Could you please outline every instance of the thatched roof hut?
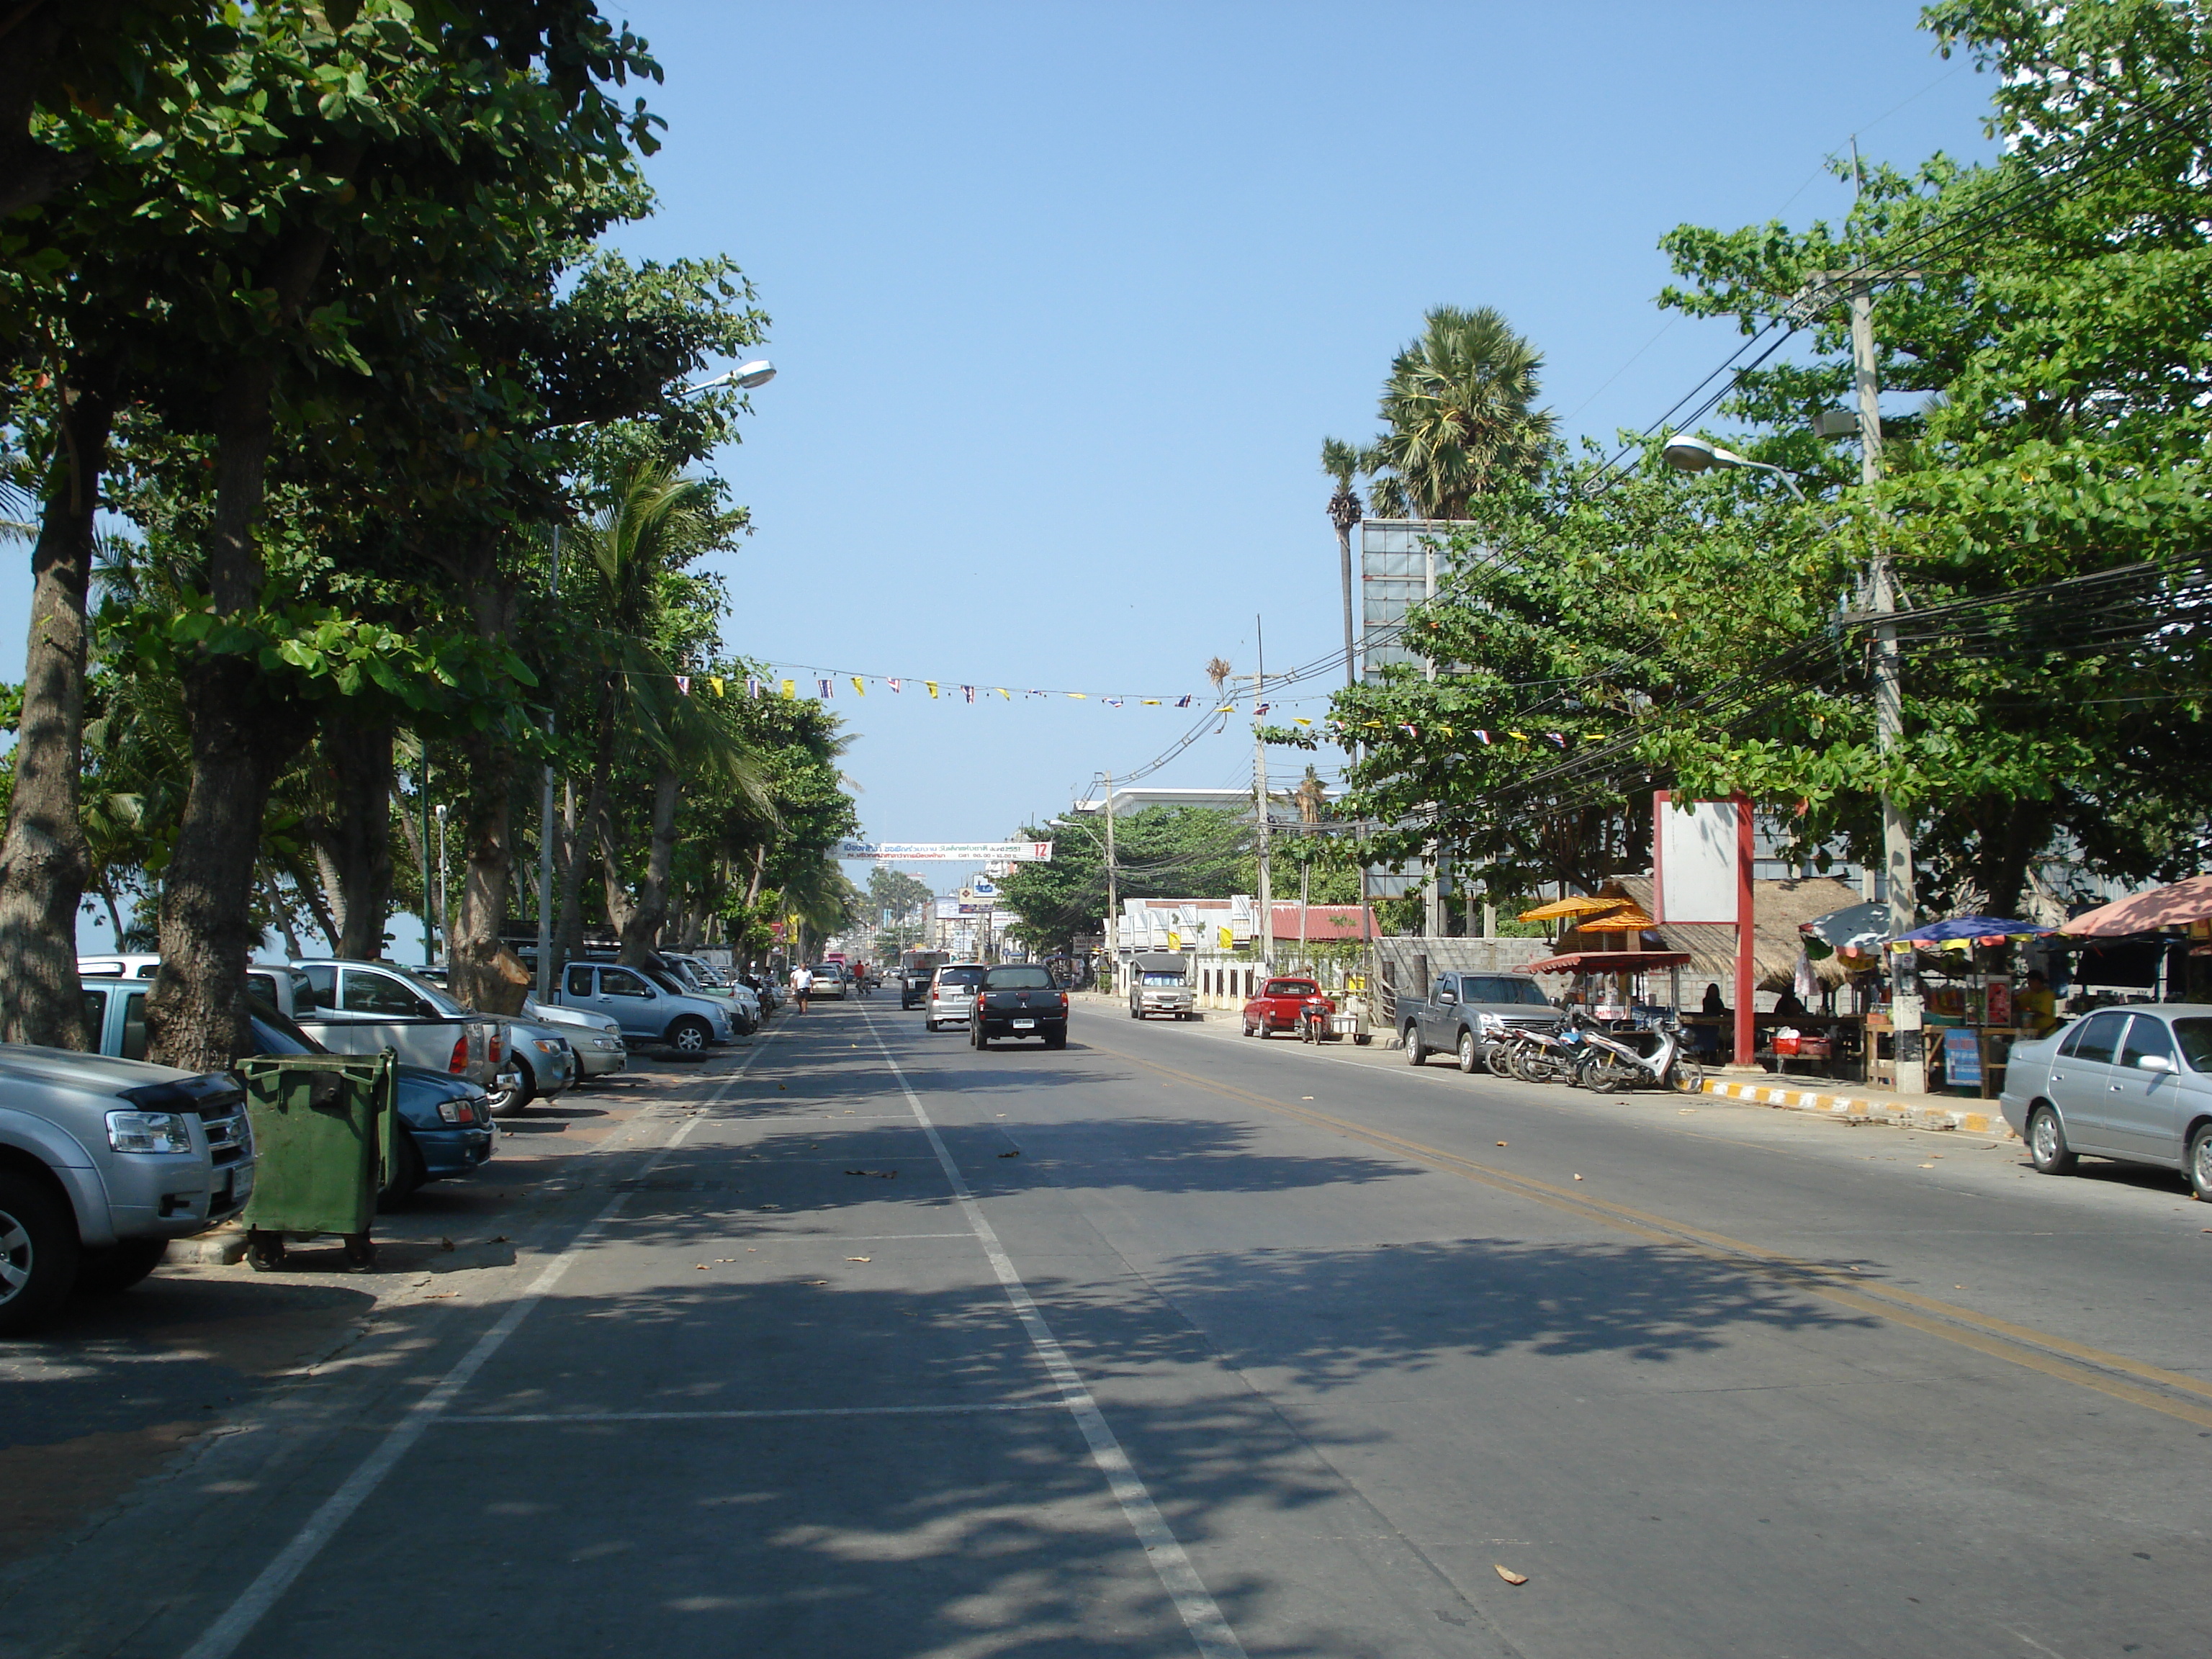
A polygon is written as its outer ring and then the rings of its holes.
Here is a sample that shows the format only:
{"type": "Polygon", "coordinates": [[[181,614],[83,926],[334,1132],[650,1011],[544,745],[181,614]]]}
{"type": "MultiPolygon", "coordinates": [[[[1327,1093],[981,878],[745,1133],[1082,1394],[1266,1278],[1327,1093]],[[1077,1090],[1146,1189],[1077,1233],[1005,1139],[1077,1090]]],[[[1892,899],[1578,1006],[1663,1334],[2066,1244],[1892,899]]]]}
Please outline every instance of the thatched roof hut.
{"type": "MultiPolygon", "coordinates": [[[[1799,924],[1860,901],[1855,885],[1832,877],[1753,881],[1755,989],[1778,993],[1791,987],[1802,942],[1799,924]]],[[[1559,951],[1648,949],[1686,951],[1692,959],[1681,971],[1686,987],[1692,981],[1718,982],[1725,994],[1733,995],[1736,944],[1734,927],[1674,924],[1647,929],[1632,937],[1570,927],[1559,936],[1559,951]]],[[[1655,900],[1653,877],[1647,874],[1610,878],[1601,887],[1598,896],[1628,899],[1650,914],[1655,900]]],[[[1812,963],[1822,983],[1834,986],[1847,977],[1842,962],[1832,957],[1812,963]]],[[[1601,927],[1606,918],[1601,915],[1589,920],[1601,927]]]]}

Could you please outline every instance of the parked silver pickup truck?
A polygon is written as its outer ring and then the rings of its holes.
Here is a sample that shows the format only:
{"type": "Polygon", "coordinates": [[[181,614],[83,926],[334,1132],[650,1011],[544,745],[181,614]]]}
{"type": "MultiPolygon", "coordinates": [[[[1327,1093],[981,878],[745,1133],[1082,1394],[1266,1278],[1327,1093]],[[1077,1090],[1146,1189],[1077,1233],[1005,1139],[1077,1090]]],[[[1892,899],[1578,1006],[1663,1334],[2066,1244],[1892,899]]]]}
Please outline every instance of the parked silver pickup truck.
{"type": "Polygon", "coordinates": [[[52,1314],[70,1293],[112,1293],[137,1283],[157,1266],[170,1240],[197,1233],[242,1211],[252,1189],[256,1161],[242,1087],[235,1079],[52,1048],[0,1045],[0,1335],[27,1330],[52,1314]]]}
{"type": "MultiPolygon", "coordinates": [[[[323,959],[298,964],[252,963],[246,975],[247,988],[285,1014],[333,1054],[373,1054],[392,1048],[401,1063],[464,1078],[490,1091],[516,1090],[520,1076],[502,1063],[508,1048],[500,1020],[466,1010],[438,988],[395,964],[323,959]]],[[[146,954],[79,957],[79,973],[88,978],[153,978],[160,958],[146,954]]]]}
{"type": "Polygon", "coordinates": [[[501,1020],[463,1007],[445,992],[395,963],[311,958],[289,967],[258,964],[249,970],[247,984],[335,1054],[372,1054],[391,1047],[403,1063],[468,1078],[501,1098],[520,1096],[520,1077],[506,1062],[509,1044],[501,1020]]]}

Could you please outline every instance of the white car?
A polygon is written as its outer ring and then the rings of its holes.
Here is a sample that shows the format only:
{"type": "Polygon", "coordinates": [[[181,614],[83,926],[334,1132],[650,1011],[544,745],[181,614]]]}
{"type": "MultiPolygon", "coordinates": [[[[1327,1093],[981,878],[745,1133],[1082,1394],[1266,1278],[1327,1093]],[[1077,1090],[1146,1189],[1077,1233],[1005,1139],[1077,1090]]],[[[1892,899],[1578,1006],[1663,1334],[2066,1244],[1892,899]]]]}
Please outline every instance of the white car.
{"type": "Polygon", "coordinates": [[[965,1026],[970,1023],[974,1006],[987,970],[986,964],[976,963],[954,963],[940,966],[933,976],[925,1004],[926,1029],[933,1032],[951,1024],[965,1026]]]}
{"type": "Polygon", "coordinates": [[[627,1066],[627,1048],[618,1024],[610,1017],[537,1001],[533,996],[524,1000],[524,1016],[541,1024],[567,1028],[566,1036],[576,1057],[579,1084],[624,1071],[627,1066]]]}

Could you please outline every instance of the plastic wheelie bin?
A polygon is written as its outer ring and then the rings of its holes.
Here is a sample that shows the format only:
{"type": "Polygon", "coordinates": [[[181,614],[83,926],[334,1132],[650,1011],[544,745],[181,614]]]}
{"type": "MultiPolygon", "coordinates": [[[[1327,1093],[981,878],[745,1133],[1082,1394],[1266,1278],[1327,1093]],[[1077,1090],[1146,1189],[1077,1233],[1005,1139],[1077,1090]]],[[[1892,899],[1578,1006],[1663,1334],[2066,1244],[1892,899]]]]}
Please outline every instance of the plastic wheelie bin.
{"type": "Polygon", "coordinates": [[[286,1236],[341,1235],[349,1262],[357,1267],[373,1266],[375,1252],[370,1232],[379,1192],[392,1164],[396,1085],[395,1054],[389,1049],[376,1056],[258,1057],[242,1060],[235,1069],[246,1085],[249,1116],[259,1158],[255,1188],[244,1218],[248,1228],[248,1259],[258,1270],[283,1266],[286,1236]]]}

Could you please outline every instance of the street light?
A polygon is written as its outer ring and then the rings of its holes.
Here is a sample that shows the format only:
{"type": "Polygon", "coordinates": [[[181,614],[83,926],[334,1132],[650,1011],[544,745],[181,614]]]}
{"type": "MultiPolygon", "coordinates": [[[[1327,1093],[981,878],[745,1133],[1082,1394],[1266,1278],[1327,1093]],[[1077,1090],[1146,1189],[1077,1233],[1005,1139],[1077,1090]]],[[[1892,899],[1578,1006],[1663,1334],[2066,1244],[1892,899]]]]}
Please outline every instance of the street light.
{"type": "Polygon", "coordinates": [[[774,364],[767,360],[755,360],[702,383],[682,388],[678,395],[690,395],[727,385],[741,390],[751,390],[766,384],[775,377],[777,372],[774,364]]]}
{"type": "Polygon", "coordinates": [[[1753,470],[1769,473],[1778,477],[1800,502],[1807,498],[1790,472],[1778,466],[1753,461],[1693,434],[1678,433],[1669,436],[1662,449],[1662,458],[1674,469],[1695,474],[1714,468],[1753,470]]]}

